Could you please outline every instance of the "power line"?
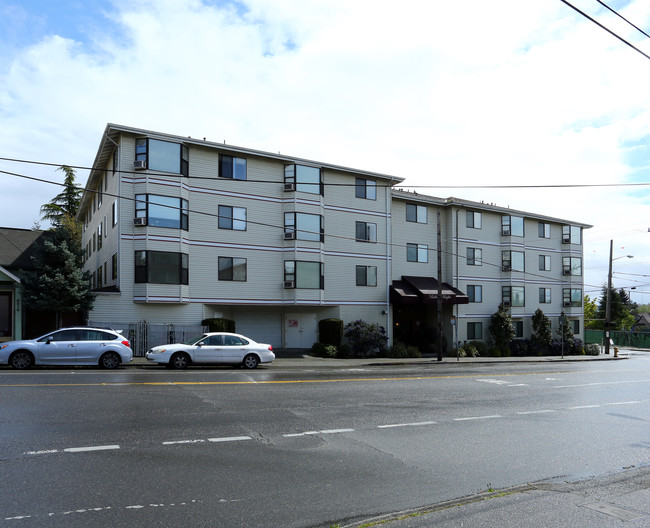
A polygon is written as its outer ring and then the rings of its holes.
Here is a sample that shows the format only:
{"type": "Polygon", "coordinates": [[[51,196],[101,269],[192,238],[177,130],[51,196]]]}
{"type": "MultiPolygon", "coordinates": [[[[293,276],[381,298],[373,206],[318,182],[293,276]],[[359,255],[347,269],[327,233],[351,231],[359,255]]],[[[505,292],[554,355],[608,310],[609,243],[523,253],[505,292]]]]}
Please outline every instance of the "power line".
{"type": "Polygon", "coordinates": [[[650,56],[645,53],[626,40],[621,37],[617,34],[593,18],[570,3],[566,0],[559,0],[586,18],[606,31],[648,59],[650,59],[650,56]]]}
{"type": "Polygon", "coordinates": [[[647,37],[650,38],[650,35],[628,20],[620,14],[615,10],[600,0],[596,0],[597,2],[619,17],[647,37]]]}

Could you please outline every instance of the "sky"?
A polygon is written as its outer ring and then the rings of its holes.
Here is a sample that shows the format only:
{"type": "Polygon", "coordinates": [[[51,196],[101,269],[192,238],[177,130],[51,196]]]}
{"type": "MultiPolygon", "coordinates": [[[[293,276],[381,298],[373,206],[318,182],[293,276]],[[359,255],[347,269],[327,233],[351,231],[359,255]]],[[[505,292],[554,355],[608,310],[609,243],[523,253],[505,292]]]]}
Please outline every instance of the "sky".
{"type": "MultiPolygon", "coordinates": [[[[403,177],[401,188],[435,196],[469,199],[592,225],[584,234],[585,294],[598,298],[607,279],[610,239],[613,243],[614,287],[628,289],[636,303],[650,304],[650,185],[630,185],[650,183],[650,60],[559,0],[466,0],[460,3],[437,0],[105,0],[0,0],[0,172],[0,226],[31,229],[40,219],[39,207],[60,192],[60,187],[27,177],[61,183],[64,176],[57,165],[91,166],[107,122],[193,137],[403,177]]],[[[595,0],[571,0],[573,4],[650,57],[650,39],[595,0]]],[[[650,2],[639,0],[606,0],[606,4],[644,31],[650,33],[650,2]]],[[[89,171],[77,169],[77,182],[84,185],[89,171]]]]}

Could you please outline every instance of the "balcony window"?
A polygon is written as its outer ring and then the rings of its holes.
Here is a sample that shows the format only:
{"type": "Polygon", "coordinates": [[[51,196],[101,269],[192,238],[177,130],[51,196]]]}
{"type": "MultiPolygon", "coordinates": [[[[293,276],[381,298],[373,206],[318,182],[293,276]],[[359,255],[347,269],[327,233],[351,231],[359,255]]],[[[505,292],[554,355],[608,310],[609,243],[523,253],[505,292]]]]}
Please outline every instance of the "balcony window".
{"type": "Polygon", "coordinates": [[[285,282],[293,281],[296,288],[313,289],[324,289],[324,264],[320,262],[296,261],[285,261],[284,266],[284,278],[285,282]]]}
{"type": "Polygon", "coordinates": [[[173,284],[189,284],[189,256],[184,253],[167,252],[157,251],[135,251],[135,283],[142,283],[173,284]]]}
{"type": "Polygon", "coordinates": [[[285,189],[288,189],[288,186],[293,186],[296,191],[320,195],[324,194],[321,168],[297,164],[285,165],[285,189]]]}
{"type": "Polygon", "coordinates": [[[577,257],[563,257],[563,275],[580,276],[582,275],[582,259],[577,257]]]}
{"type": "Polygon", "coordinates": [[[138,138],[136,141],[136,161],[140,161],[145,162],[148,169],[154,171],[178,173],[188,177],[189,171],[189,150],[187,146],[177,143],[149,138],[138,138]]]}
{"type": "Polygon", "coordinates": [[[136,196],[135,217],[145,219],[145,223],[150,226],[188,230],[189,206],[188,201],[181,198],[148,194],[140,194],[136,196]]]}
{"type": "Polygon", "coordinates": [[[291,238],[293,233],[293,238],[300,240],[304,240],[320,242],[324,242],[324,221],[323,216],[314,214],[300,213],[285,213],[285,219],[284,232],[286,238],[291,238]]]}

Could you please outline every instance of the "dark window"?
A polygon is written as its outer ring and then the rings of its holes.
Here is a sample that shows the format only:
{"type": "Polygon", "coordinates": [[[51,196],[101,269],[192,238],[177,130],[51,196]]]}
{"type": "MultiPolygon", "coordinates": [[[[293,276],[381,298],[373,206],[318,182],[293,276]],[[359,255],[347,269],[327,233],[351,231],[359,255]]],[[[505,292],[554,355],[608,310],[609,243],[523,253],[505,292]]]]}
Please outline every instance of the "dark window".
{"type": "Polygon", "coordinates": [[[219,205],[218,210],[218,226],[220,229],[241,230],[246,230],[247,226],[247,212],[246,208],[226,206],[219,205]]]}
{"type": "Polygon", "coordinates": [[[376,200],[377,194],[376,190],[378,186],[374,180],[369,180],[361,178],[355,178],[355,196],[358,198],[373,200],[376,200]]]}
{"type": "Polygon", "coordinates": [[[412,204],[406,204],[406,219],[408,222],[427,223],[427,207],[422,205],[412,204]]]}
{"type": "Polygon", "coordinates": [[[241,180],[247,180],[247,160],[244,158],[240,158],[227,155],[221,155],[219,161],[219,176],[223,178],[227,178],[241,180]]]}
{"type": "Polygon", "coordinates": [[[407,262],[417,262],[424,263],[428,262],[428,246],[421,244],[407,243],[407,262]]]}
{"type": "Polygon", "coordinates": [[[551,303],[551,289],[549,288],[539,288],[539,303],[542,304],[547,304],[551,303]]]}
{"type": "Polygon", "coordinates": [[[551,269],[551,257],[547,255],[539,255],[539,270],[544,271],[550,271],[551,269]]]}
{"type": "Polygon", "coordinates": [[[377,225],[373,223],[361,222],[356,222],[356,240],[363,242],[377,242],[377,225]]]}
{"type": "Polygon", "coordinates": [[[482,303],[482,285],[467,285],[467,293],[470,303],[482,303]]]}
{"type": "Polygon", "coordinates": [[[356,286],[377,286],[377,266],[366,266],[356,265],[356,286]]]}
{"type": "Polygon", "coordinates": [[[116,252],[112,257],[112,278],[113,280],[117,279],[118,273],[118,256],[116,252]]]}
{"type": "Polygon", "coordinates": [[[525,290],[523,286],[502,286],[502,303],[506,306],[522,307],[525,306],[525,290]]]}
{"type": "Polygon", "coordinates": [[[136,195],[135,218],[145,218],[146,223],[150,226],[181,229],[185,230],[189,230],[189,206],[188,201],[180,198],[149,194],[141,194],[136,195]]]}
{"type": "Polygon", "coordinates": [[[482,249],[474,248],[467,248],[467,265],[474,266],[482,266],[482,249]]]}
{"type": "Polygon", "coordinates": [[[524,336],[524,325],[523,321],[513,321],[513,325],[515,332],[515,338],[523,338],[524,336]]]}
{"type": "Polygon", "coordinates": [[[153,251],[135,251],[135,283],[181,284],[189,284],[189,256],[184,253],[153,251]]]}
{"type": "Polygon", "coordinates": [[[551,227],[549,223],[538,222],[538,236],[541,238],[550,238],[551,234],[550,236],[551,227]]]}
{"type": "Polygon", "coordinates": [[[482,339],[482,322],[467,322],[467,340],[478,340],[482,339]]]}
{"type": "Polygon", "coordinates": [[[243,258],[223,257],[218,257],[218,279],[225,281],[247,281],[247,259],[243,258]]]}
{"type": "Polygon", "coordinates": [[[482,216],[480,212],[467,211],[466,216],[466,226],[469,228],[482,229],[482,216]]]}

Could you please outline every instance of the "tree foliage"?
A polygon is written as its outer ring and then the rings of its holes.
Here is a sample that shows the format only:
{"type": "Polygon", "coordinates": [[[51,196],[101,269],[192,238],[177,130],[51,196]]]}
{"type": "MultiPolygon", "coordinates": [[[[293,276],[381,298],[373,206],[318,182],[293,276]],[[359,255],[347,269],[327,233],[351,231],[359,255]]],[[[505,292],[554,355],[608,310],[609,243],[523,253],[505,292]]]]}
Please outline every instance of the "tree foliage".
{"type": "Polygon", "coordinates": [[[575,336],[573,332],[572,324],[570,322],[566,317],[566,316],[563,310],[560,316],[560,320],[564,319],[565,323],[558,325],[557,336],[562,340],[564,340],[565,346],[568,350],[569,349],[574,346],[575,336]]]}
{"type": "Polygon", "coordinates": [[[543,350],[547,349],[550,345],[553,339],[552,330],[552,324],[550,319],[544,314],[542,310],[538,308],[532,316],[532,322],[533,332],[531,337],[536,346],[543,350]]]}
{"type": "MultiPolygon", "coordinates": [[[[611,293],[610,307],[611,319],[611,330],[618,330],[629,329],[634,322],[634,314],[638,308],[637,304],[632,302],[627,292],[623,289],[618,289],[612,288],[611,293]]],[[[607,286],[602,286],[602,292],[597,311],[596,316],[598,320],[592,328],[601,329],[605,329],[606,310],[607,298],[607,286]]]]}
{"type": "Polygon", "coordinates": [[[500,304],[498,310],[490,317],[489,328],[490,333],[495,346],[498,350],[507,351],[509,344],[515,337],[515,330],[509,310],[502,304],[500,304]]]}
{"type": "Polygon", "coordinates": [[[64,165],[56,169],[63,171],[65,175],[62,192],[55,196],[52,201],[43,205],[40,210],[41,216],[43,220],[50,221],[54,228],[68,226],[72,223],[76,223],[76,215],[81,201],[82,189],[75,184],[75,179],[76,175],[74,170],[68,166],[64,165]]]}
{"type": "Polygon", "coordinates": [[[594,300],[590,299],[589,295],[584,295],[584,324],[586,329],[599,329],[598,325],[597,316],[598,308],[595,298],[594,300]]]}
{"type": "Polygon", "coordinates": [[[388,339],[383,328],[374,323],[369,323],[362,320],[357,320],[345,325],[344,336],[348,341],[355,355],[363,357],[384,355],[386,351],[388,339]]]}

